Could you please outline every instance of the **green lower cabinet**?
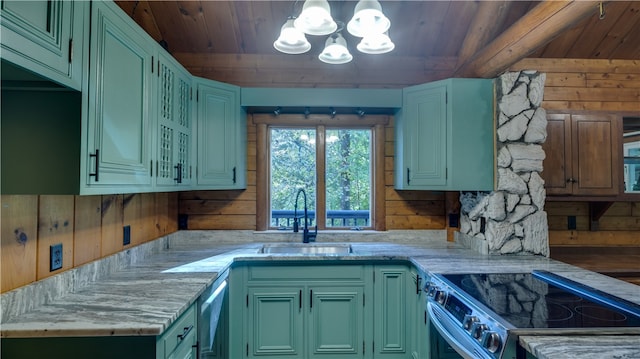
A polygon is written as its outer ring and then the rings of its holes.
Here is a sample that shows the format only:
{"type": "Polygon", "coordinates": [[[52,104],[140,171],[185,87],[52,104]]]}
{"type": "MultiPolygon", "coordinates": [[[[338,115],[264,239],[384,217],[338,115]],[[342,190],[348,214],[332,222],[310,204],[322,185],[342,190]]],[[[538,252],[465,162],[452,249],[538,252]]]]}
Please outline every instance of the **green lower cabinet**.
{"type": "Polygon", "coordinates": [[[94,337],[52,337],[30,338],[3,338],[0,350],[0,357],[4,359],[33,358],[64,359],[86,358],[97,359],[181,359],[196,358],[197,354],[197,312],[193,304],[189,309],[160,336],[116,336],[94,337]]]}
{"type": "Polygon", "coordinates": [[[410,334],[412,342],[411,359],[432,359],[429,344],[429,324],[427,316],[426,293],[422,290],[428,278],[422,273],[418,272],[415,268],[410,269],[411,285],[414,289],[410,291],[408,304],[412,312],[411,316],[412,320],[409,326],[412,329],[410,334]]]}
{"type": "Polygon", "coordinates": [[[269,357],[290,358],[384,358],[397,359],[428,358],[428,337],[425,333],[425,324],[417,325],[424,319],[424,310],[417,314],[418,301],[425,299],[416,295],[416,285],[409,266],[400,264],[384,265],[282,265],[277,262],[270,265],[242,266],[232,269],[229,292],[229,359],[269,357]]]}
{"type": "Polygon", "coordinates": [[[268,355],[277,356],[285,356],[293,358],[304,358],[303,343],[303,326],[302,291],[301,287],[276,287],[248,287],[248,323],[246,332],[247,338],[247,357],[251,358],[268,355]]]}
{"type": "Polygon", "coordinates": [[[409,347],[408,324],[410,320],[409,316],[408,297],[409,277],[407,267],[402,265],[375,266],[374,301],[375,301],[374,318],[375,344],[375,356],[382,358],[406,358],[410,351],[409,347]]]}
{"type": "Polygon", "coordinates": [[[364,285],[343,287],[328,285],[313,285],[309,290],[308,331],[307,335],[309,348],[308,353],[308,358],[335,358],[362,357],[364,339],[365,310],[364,303],[365,292],[364,285]]]}

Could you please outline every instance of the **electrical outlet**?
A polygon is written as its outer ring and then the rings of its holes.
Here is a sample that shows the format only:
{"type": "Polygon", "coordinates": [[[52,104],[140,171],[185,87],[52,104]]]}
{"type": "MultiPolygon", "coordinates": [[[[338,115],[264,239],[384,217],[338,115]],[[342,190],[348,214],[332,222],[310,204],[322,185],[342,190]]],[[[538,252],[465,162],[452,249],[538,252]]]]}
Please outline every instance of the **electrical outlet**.
{"type": "Polygon", "coordinates": [[[51,245],[50,248],[50,271],[54,271],[63,267],[63,247],[62,243],[59,244],[51,245]]]}
{"type": "Polygon", "coordinates": [[[130,225],[127,225],[123,227],[123,245],[129,245],[131,242],[131,230],[130,225]]]}
{"type": "Polygon", "coordinates": [[[569,216],[567,217],[568,223],[568,230],[576,230],[577,226],[576,221],[576,216],[569,216]]]}

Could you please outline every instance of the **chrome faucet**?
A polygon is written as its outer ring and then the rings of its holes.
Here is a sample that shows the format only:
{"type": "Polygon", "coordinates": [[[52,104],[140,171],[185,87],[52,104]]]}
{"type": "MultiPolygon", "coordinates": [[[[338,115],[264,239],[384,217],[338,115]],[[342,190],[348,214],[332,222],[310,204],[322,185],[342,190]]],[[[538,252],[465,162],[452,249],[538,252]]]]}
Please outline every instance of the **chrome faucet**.
{"type": "Polygon", "coordinates": [[[307,198],[306,193],[302,188],[297,191],[294,207],[294,215],[293,232],[299,232],[299,226],[297,212],[297,206],[300,194],[302,193],[304,201],[304,218],[303,239],[303,243],[315,242],[317,235],[317,224],[315,227],[315,232],[313,233],[309,232],[308,223],[307,198]]]}

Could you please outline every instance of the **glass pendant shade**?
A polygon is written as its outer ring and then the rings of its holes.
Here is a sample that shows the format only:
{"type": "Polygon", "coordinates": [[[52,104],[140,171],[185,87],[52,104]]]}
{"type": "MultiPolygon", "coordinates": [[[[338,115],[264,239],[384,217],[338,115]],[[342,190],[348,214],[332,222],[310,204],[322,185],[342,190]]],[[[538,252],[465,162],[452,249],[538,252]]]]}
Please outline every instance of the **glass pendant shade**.
{"type": "Polygon", "coordinates": [[[303,6],[303,9],[299,17],[295,19],[294,24],[296,28],[305,33],[311,35],[328,35],[334,33],[337,29],[337,25],[331,16],[330,11],[330,6],[327,0],[306,0],[303,6]]]}
{"type": "Polygon", "coordinates": [[[360,0],[357,4],[354,10],[354,15],[347,25],[347,29],[351,35],[359,37],[365,37],[368,35],[377,34],[381,34],[387,31],[390,27],[390,21],[382,12],[381,4],[376,0],[360,0]]]}
{"type": "Polygon", "coordinates": [[[382,34],[377,34],[365,36],[357,46],[357,49],[361,52],[369,54],[380,54],[387,53],[391,51],[395,48],[395,44],[394,44],[386,33],[380,33],[382,34]]]}
{"type": "Polygon", "coordinates": [[[294,27],[294,18],[289,18],[282,27],[280,35],[273,45],[278,51],[288,54],[301,54],[310,50],[311,44],[307,40],[303,32],[294,27]]]}
{"type": "Polygon", "coordinates": [[[330,64],[342,64],[347,63],[351,61],[353,57],[349,52],[347,46],[346,41],[343,36],[339,33],[337,33],[328,38],[325,44],[325,48],[319,56],[319,59],[323,62],[330,64]]]}

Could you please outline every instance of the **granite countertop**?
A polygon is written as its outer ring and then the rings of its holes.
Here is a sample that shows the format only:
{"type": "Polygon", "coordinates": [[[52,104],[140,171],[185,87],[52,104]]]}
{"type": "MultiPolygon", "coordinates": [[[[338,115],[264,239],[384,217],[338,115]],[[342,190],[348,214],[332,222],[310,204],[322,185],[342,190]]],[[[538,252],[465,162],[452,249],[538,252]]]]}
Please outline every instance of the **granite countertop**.
{"type": "Polygon", "coordinates": [[[533,354],[539,359],[591,359],[595,358],[602,359],[635,359],[640,358],[640,336],[612,335],[601,335],[599,336],[576,336],[562,337],[560,341],[558,336],[521,336],[519,339],[520,344],[528,351],[533,354]]]}
{"type": "MultiPolygon", "coordinates": [[[[0,297],[2,309],[0,334],[2,338],[60,336],[158,335],[168,328],[233,262],[262,261],[338,261],[407,260],[424,271],[434,273],[513,273],[528,272],[535,269],[553,272],[640,305],[640,290],[637,286],[547,258],[538,256],[495,256],[479,254],[456,243],[446,242],[439,231],[405,231],[398,237],[397,233],[382,233],[358,236],[359,242],[352,242],[353,234],[319,239],[349,242],[353,253],[340,255],[261,254],[260,250],[265,242],[282,241],[299,241],[298,236],[267,235],[246,231],[182,231],[142,246],[135,247],[110,258],[77,268],[4,294],[0,297]],[[383,240],[390,239],[392,244],[383,240]],[[437,232],[432,235],[425,232],[437,232]]],[[[526,349],[541,350],[537,339],[520,339],[526,349]]],[[[559,337],[554,336],[556,345],[559,337]]]]}

